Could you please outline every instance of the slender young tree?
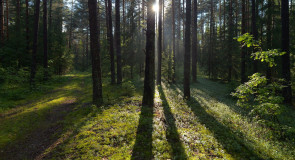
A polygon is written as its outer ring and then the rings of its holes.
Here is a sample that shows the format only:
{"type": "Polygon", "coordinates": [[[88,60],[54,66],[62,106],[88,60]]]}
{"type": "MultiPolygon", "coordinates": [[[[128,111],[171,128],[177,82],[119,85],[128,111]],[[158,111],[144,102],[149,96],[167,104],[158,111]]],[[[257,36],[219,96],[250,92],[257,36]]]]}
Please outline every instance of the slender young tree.
{"type": "Polygon", "coordinates": [[[4,11],[3,4],[3,0],[0,0],[0,38],[2,43],[4,39],[4,11]]]}
{"type": "Polygon", "coordinates": [[[9,37],[9,26],[8,28],[9,24],[8,26],[9,22],[9,5],[8,0],[6,0],[6,38],[8,41],[9,37]]]}
{"type": "Polygon", "coordinates": [[[37,55],[38,39],[39,23],[40,6],[40,0],[35,0],[35,5],[34,18],[33,35],[33,44],[32,59],[31,70],[30,81],[30,85],[33,86],[35,85],[35,77],[37,65],[37,55]]]}
{"type": "Polygon", "coordinates": [[[121,39],[120,35],[121,37],[120,28],[120,0],[116,0],[115,3],[115,9],[116,13],[115,18],[116,18],[115,29],[116,48],[117,64],[117,84],[121,84],[122,82],[122,71],[121,58],[122,60],[121,55],[121,39]]]}
{"type": "MultiPolygon", "coordinates": [[[[272,23],[273,11],[272,9],[273,3],[272,1],[274,0],[268,0],[267,7],[267,47],[268,49],[272,49],[272,23]]],[[[267,67],[266,74],[267,79],[270,81],[271,77],[271,69],[268,65],[267,67]]]]}
{"type": "MultiPolygon", "coordinates": [[[[258,40],[258,34],[256,22],[256,0],[254,0],[250,1],[252,2],[252,17],[251,21],[252,19],[251,25],[252,23],[252,33],[254,37],[255,40],[258,40]]],[[[258,65],[256,60],[255,59],[253,63],[254,67],[254,72],[255,74],[258,70],[258,65]]]]}
{"type": "Polygon", "coordinates": [[[92,71],[93,91],[93,104],[98,105],[96,106],[101,106],[103,102],[102,91],[101,69],[100,58],[100,52],[99,35],[98,20],[97,1],[95,0],[88,0],[89,16],[90,36],[90,45],[92,60],[92,71]]]}
{"type": "Polygon", "coordinates": [[[289,51],[290,46],[289,23],[289,1],[287,0],[281,0],[281,14],[282,32],[282,51],[286,52],[287,53],[282,56],[282,76],[285,80],[286,82],[285,86],[287,87],[283,88],[283,93],[284,99],[286,103],[291,103],[292,101],[291,79],[290,72],[290,49],[289,51]]]}
{"type": "Polygon", "coordinates": [[[195,0],[193,2],[193,20],[192,37],[192,81],[195,82],[197,81],[197,43],[198,45],[197,38],[197,8],[198,2],[199,1],[195,0]]]}
{"type": "Polygon", "coordinates": [[[157,85],[161,85],[161,77],[162,61],[162,0],[159,0],[159,8],[158,25],[159,25],[158,28],[158,36],[159,34],[158,39],[158,64],[157,81],[157,85]]]}
{"type": "Polygon", "coordinates": [[[47,0],[43,0],[43,52],[44,54],[43,59],[43,63],[44,73],[43,77],[45,81],[48,80],[48,43],[47,39],[48,41],[47,28],[47,0]]]}
{"type": "Polygon", "coordinates": [[[109,45],[110,62],[111,76],[111,84],[115,84],[116,82],[115,76],[115,72],[114,55],[114,51],[113,40],[113,36],[112,15],[112,4],[111,0],[105,0],[106,2],[106,12],[107,30],[107,34],[109,45]]]}
{"type": "Polygon", "coordinates": [[[146,41],[146,59],[144,84],[144,89],[142,105],[145,106],[153,107],[154,103],[155,83],[155,13],[152,8],[153,8],[153,4],[155,3],[155,0],[147,0],[147,22],[146,41]]]}
{"type": "Polygon", "coordinates": [[[25,3],[26,9],[25,13],[26,12],[25,22],[26,26],[26,49],[28,54],[29,52],[30,45],[29,36],[29,0],[26,0],[25,3]]]}
{"type": "Polygon", "coordinates": [[[173,57],[172,72],[172,83],[175,83],[175,69],[176,65],[175,63],[176,57],[176,53],[175,38],[175,0],[172,0],[172,41],[173,57]]]}
{"type": "Polygon", "coordinates": [[[230,0],[229,3],[229,20],[228,24],[229,26],[228,33],[229,31],[228,38],[228,76],[227,80],[230,81],[231,81],[232,77],[232,48],[233,42],[232,44],[233,40],[233,13],[232,0],[230,0]]]}
{"type": "MultiPolygon", "coordinates": [[[[246,60],[245,62],[245,57],[247,52],[245,47],[243,47],[241,51],[241,83],[247,82],[246,81],[245,68],[246,68],[245,64],[246,60]]],[[[245,0],[242,0],[242,31],[241,29],[242,34],[245,34],[246,32],[246,5],[245,0]]]]}
{"type": "Polygon", "coordinates": [[[183,83],[184,91],[184,99],[190,99],[190,59],[191,53],[190,55],[191,49],[191,30],[190,32],[191,24],[191,0],[187,0],[186,3],[186,10],[185,33],[185,45],[184,62],[184,79],[183,83]]]}

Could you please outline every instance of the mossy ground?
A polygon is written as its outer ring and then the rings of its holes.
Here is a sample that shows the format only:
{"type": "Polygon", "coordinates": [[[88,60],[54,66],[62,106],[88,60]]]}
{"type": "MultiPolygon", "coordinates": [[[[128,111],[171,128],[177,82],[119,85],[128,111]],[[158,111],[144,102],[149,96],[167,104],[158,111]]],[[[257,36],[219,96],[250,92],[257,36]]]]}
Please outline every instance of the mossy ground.
{"type": "MultiPolygon", "coordinates": [[[[279,139],[274,131],[262,125],[248,117],[245,111],[235,105],[235,100],[229,96],[230,91],[226,85],[200,78],[198,83],[192,85],[192,100],[184,101],[182,97],[182,84],[171,85],[164,83],[156,89],[155,108],[141,107],[142,81],[127,81],[120,85],[109,85],[105,79],[103,86],[104,100],[104,106],[98,108],[91,105],[91,79],[89,74],[67,75],[62,85],[51,85],[52,92],[40,92],[37,98],[30,99],[29,96],[22,100],[13,102],[22,107],[11,107],[2,112],[5,116],[0,119],[0,150],[21,140],[25,135],[29,135],[34,129],[44,125],[43,121],[53,107],[58,107],[71,100],[75,101],[72,109],[61,122],[63,129],[61,133],[50,135],[57,138],[55,142],[42,151],[39,157],[47,159],[163,159],[295,159],[295,143],[294,138],[284,139],[279,139]]],[[[290,109],[280,119],[283,125],[290,130],[288,137],[292,137],[295,126],[294,121],[294,111],[290,109]]],[[[25,157],[31,159],[36,157],[25,157]]]]}

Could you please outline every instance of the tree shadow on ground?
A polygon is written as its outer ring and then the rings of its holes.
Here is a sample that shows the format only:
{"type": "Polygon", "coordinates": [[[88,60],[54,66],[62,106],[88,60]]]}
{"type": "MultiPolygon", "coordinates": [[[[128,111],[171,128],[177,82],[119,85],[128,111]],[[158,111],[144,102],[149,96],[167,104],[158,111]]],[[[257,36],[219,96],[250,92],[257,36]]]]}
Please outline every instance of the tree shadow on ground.
{"type": "MultiPolygon", "coordinates": [[[[228,126],[226,126],[218,121],[216,118],[208,113],[201,104],[206,105],[205,103],[199,102],[196,98],[192,97],[189,101],[186,101],[187,104],[191,109],[196,117],[198,118],[199,122],[205,126],[211,131],[218,142],[223,146],[226,151],[234,157],[238,159],[253,159],[257,160],[264,159],[271,159],[271,157],[262,157],[255,152],[254,148],[248,144],[247,143],[248,140],[244,138],[244,136],[239,130],[235,131],[231,130],[228,126]]],[[[174,91],[182,94],[182,89],[177,86],[173,85],[171,87],[174,91]]]]}
{"type": "Polygon", "coordinates": [[[246,144],[246,139],[243,138],[243,134],[238,131],[235,133],[228,127],[219,122],[216,118],[206,112],[206,111],[201,105],[195,98],[191,97],[191,98],[188,102],[187,100],[187,105],[191,108],[196,117],[198,117],[199,122],[204,125],[212,132],[214,136],[217,140],[226,150],[229,153],[234,157],[238,158],[255,159],[264,159],[257,154],[252,147],[246,144]]]}
{"type": "Polygon", "coordinates": [[[143,106],[141,108],[141,112],[138,126],[136,136],[136,140],[133,148],[131,160],[148,160],[153,159],[152,146],[152,142],[153,122],[153,107],[143,106]]]}
{"type": "Polygon", "coordinates": [[[175,119],[171,111],[171,109],[168,103],[164,92],[162,86],[161,86],[159,87],[158,87],[161,100],[162,100],[162,104],[166,121],[166,136],[167,140],[170,145],[172,149],[172,153],[173,159],[187,159],[187,154],[186,156],[185,150],[180,140],[180,136],[177,130],[176,124],[175,123],[175,119]]]}

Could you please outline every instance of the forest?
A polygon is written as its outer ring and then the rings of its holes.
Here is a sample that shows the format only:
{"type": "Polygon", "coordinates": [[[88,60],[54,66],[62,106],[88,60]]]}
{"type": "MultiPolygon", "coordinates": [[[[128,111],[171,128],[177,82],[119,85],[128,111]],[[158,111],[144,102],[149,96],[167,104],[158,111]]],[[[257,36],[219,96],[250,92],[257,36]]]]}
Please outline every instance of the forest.
{"type": "Polygon", "coordinates": [[[152,160],[191,159],[200,160],[215,159],[238,160],[295,160],[295,37],[295,2],[291,0],[41,0],[0,0],[0,160],[53,159],[152,160]]]}

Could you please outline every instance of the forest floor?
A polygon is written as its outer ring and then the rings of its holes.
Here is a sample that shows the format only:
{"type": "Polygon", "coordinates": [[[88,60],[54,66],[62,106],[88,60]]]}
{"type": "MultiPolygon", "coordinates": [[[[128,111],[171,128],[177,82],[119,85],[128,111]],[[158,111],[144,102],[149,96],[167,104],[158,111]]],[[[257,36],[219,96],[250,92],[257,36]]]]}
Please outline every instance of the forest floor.
{"type": "Polygon", "coordinates": [[[286,109],[285,113],[279,117],[281,124],[285,130],[285,138],[278,137],[276,131],[262,125],[248,116],[247,111],[236,106],[235,101],[230,95],[231,88],[227,85],[202,78],[195,84],[191,84],[192,100],[184,101],[182,97],[182,84],[173,85],[164,83],[156,88],[155,108],[141,107],[142,91],[142,80],[125,82],[120,86],[103,83],[104,106],[99,108],[91,106],[92,93],[90,74],[81,73],[59,77],[63,80],[51,84],[41,85],[39,91],[27,93],[25,97],[15,99],[11,97],[12,91],[1,92],[0,129],[0,159],[108,159],[232,159],[295,159],[295,111],[291,109],[286,109]]]}

